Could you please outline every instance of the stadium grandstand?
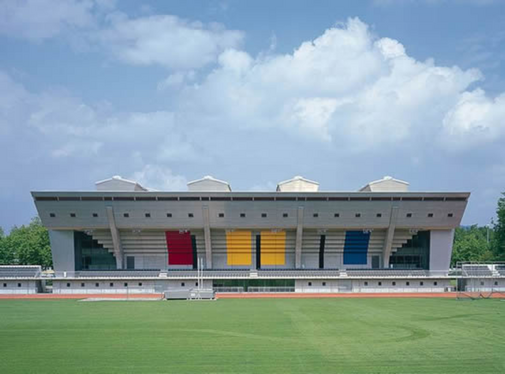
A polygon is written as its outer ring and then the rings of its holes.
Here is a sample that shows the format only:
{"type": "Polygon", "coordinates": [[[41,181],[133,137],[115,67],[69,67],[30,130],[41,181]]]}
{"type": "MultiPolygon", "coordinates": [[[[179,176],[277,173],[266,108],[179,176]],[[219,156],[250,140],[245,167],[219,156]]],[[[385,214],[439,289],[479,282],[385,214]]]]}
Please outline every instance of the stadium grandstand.
{"type": "MultiPolygon", "coordinates": [[[[189,183],[187,192],[167,192],[151,190],[133,181],[116,176],[96,183],[96,191],[37,191],[32,194],[41,221],[49,231],[54,266],[53,293],[122,293],[131,292],[156,293],[171,290],[189,290],[197,288],[251,292],[255,290],[301,292],[444,292],[450,289],[452,276],[449,271],[454,231],[460,224],[470,193],[464,192],[411,192],[407,182],[390,177],[371,182],[355,192],[320,192],[318,183],[299,176],[279,183],[275,192],[235,192],[227,182],[208,176],[189,183]]],[[[504,268],[465,267],[465,272],[488,272],[500,286],[505,287],[504,268]]]]}
{"type": "Polygon", "coordinates": [[[33,294],[42,292],[41,271],[41,267],[32,265],[0,265],[0,293],[5,294],[33,294]]]}

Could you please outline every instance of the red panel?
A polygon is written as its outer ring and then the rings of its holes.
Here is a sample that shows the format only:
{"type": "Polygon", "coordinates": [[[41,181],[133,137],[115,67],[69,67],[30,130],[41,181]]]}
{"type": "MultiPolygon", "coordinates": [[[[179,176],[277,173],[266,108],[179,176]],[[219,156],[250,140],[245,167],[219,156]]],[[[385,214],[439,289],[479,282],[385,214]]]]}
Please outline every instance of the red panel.
{"type": "Polygon", "coordinates": [[[168,265],[193,265],[193,257],[192,244],[191,237],[189,232],[170,231],[166,231],[166,237],[168,252],[168,265]]]}

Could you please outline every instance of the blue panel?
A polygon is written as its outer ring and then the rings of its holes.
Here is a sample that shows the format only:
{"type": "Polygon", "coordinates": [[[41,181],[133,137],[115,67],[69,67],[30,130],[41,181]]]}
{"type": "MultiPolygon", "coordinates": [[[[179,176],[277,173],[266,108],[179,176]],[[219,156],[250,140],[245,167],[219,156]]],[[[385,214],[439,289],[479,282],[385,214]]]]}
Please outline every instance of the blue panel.
{"type": "Polygon", "coordinates": [[[370,236],[370,233],[365,233],[362,231],[346,231],[346,237],[344,247],[344,265],[367,265],[367,255],[370,236]]]}

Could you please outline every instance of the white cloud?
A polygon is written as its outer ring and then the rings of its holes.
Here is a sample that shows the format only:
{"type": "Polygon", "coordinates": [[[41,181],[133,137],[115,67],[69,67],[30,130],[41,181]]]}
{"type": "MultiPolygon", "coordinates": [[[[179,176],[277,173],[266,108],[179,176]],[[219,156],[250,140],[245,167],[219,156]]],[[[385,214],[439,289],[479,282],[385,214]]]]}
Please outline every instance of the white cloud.
{"type": "MultiPolygon", "coordinates": [[[[487,142],[493,142],[504,136],[504,124],[499,120],[504,112],[504,96],[493,99],[480,89],[468,90],[483,77],[478,70],[438,66],[432,60],[418,61],[409,56],[401,42],[388,38],[379,38],[370,33],[366,24],[357,19],[350,19],[347,23],[327,30],[314,40],[304,42],[291,54],[261,53],[256,59],[244,51],[231,48],[211,52],[218,63],[211,72],[200,77],[192,70],[174,72],[159,85],[160,90],[172,88],[174,94],[171,111],[141,112],[126,112],[102,111],[99,105],[89,105],[66,93],[50,92],[33,95],[4,74],[0,76],[0,108],[4,108],[0,117],[0,124],[4,130],[9,120],[4,113],[9,113],[11,123],[24,123],[49,137],[69,139],[51,150],[52,156],[65,157],[121,151],[129,148],[149,155],[149,163],[190,162],[202,159],[202,154],[216,153],[222,137],[233,132],[275,129],[307,142],[322,142],[330,147],[361,152],[402,143],[416,147],[423,143],[433,145],[433,139],[441,139],[436,144],[444,149],[462,150],[487,142]],[[88,144],[87,151],[83,151],[82,144],[88,144]]],[[[113,35],[129,34],[135,41],[132,46],[150,44],[149,39],[164,41],[163,32],[193,35],[207,34],[211,38],[227,31],[217,26],[206,26],[169,16],[155,16],[131,20],[120,14],[114,19],[113,35]]],[[[172,63],[162,57],[156,60],[149,57],[155,50],[131,47],[143,56],[145,63],[172,63]]],[[[187,57],[198,51],[190,37],[187,57]]]]}
{"type": "Polygon", "coordinates": [[[143,66],[157,65],[176,70],[188,70],[197,69],[216,61],[218,56],[227,49],[240,47],[244,36],[242,31],[229,30],[219,23],[205,23],[183,19],[173,15],[148,15],[136,18],[130,18],[124,13],[115,10],[116,0],[0,0],[0,33],[11,37],[37,41],[60,36],[81,52],[98,46],[103,52],[124,63],[143,66]]]}
{"type": "Polygon", "coordinates": [[[387,38],[382,38],[376,42],[376,45],[380,51],[384,58],[389,59],[406,56],[405,49],[402,44],[397,41],[393,39],[387,38]]]}
{"type": "Polygon", "coordinates": [[[164,186],[159,180],[155,180],[154,174],[159,170],[175,187],[182,179],[178,176],[168,177],[166,170],[158,166],[173,163],[179,164],[196,160],[201,156],[201,148],[195,148],[182,127],[178,125],[174,113],[166,111],[140,112],[118,112],[105,105],[89,105],[63,91],[48,91],[37,94],[28,91],[7,74],[0,71],[0,135],[0,148],[7,153],[7,149],[15,144],[16,152],[20,152],[21,158],[12,155],[12,159],[22,163],[29,161],[36,163],[42,162],[46,164],[59,163],[69,164],[93,163],[101,159],[101,174],[131,173],[133,168],[142,170],[141,177],[152,182],[153,187],[164,186]]]}
{"type": "Polygon", "coordinates": [[[90,142],[81,143],[79,142],[70,142],[56,149],[51,152],[52,156],[56,158],[64,158],[74,156],[78,154],[82,157],[90,158],[98,156],[98,154],[104,143],[100,141],[92,141],[90,142]]]}
{"type": "Polygon", "coordinates": [[[28,93],[23,86],[14,81],[9,75],[1,71],[0,72],[0,133],[5,135],[12,130],[13,123],[20,122],[25,115],[23,107],[28,96],[28,93]]]}
{"type": "MultiPolygon", "coordinates": [[[[367,25],[357,19],[351,19],[344,25],[326,30],[324,34],[312,41],[304,42],[291,54],[268,54],[253,58],[244,51],[226,50],[218,58],[219,65],[199,83],[192,82],[182,89],[180,107],[195,117],[211,118],[223,127],[247,129],[280,128],[294,136],[328,142],[357,152],[399,142],[428,142],[444,133],[442,126],[444,120],[459,102],[467,96],[469,87],[483,78],[482,74],[476,69],[463,70],[456,66],[450,67],[437,66],[433,60],[418,61],[409,56],[401,42],[388,38],[378,38],[369,32],[367,25]]],[[[492,141],[501,135],[501,131],[492,131],[485,140],[492,141]]],[[[502,100],[495,100],[494,107],[502,107],[502,100]]],[[[469,109],[478,117],[484,112],[473,111],[474,106],[469,109]]],[[[491,116],[480,118],[488,124],[491,116]]],[[[492,101],[481,91],[483,100],[492,101]]],[[[493,127],[504,127],[500,122],[493,127]]],[[[457,121],[458,117],[451,115],[457,121]]]]}
{"type": "Polygon", "coordinates": [[[183,191],[187,189],[187,180],[185,176],[179,175],[174,175],[171,169],[156,165],[146,164],[142,169],[142,170],[134,172],[130,178],[138,182],[145,187],[159,190],[170,191],[183,191]]]}
{"type": "Polygon", "coordinates": [[[292,105],[288,105],[285,109],[285,114],[284,121],[288,123],[292,123],[300,132],[313,135],[326,141],[331,141],[331,137],[328,128],[329,122],[336,109],[339,104],[336,99],[315,97],[313,98],[296,100],[292,105]]]}
{"type": "Polygon", "coordinates": [[[157,87],[159,91],[163,91],[168,89],[172,89],[181,87],[185,83],[189,83],[194,81],[196,76],[195,71],[179,71],[169,75],[167,78],[160,82],[159,82],[157,87]]]}
{"type": "Polygon", "coordinates": [[[235,48],[241,44],[243,37],[243,32],[225,29],[222,25],[214,23],[208,24],[186,20],[170,15],[156,15],[132,19],[121,13],[116,13],[109,17],[110,24],[96,36],[103,46],[111,52],[113,56],[123,62],[135,65],[159,65],[169,68],[187,70],[199,68],[215,61],[218,55],[223,51],[229,48],[235,48]]]}
{"type": "Polygon", "coordinates": [[[443,126],[446,136],[443,138],[444,142],[450,143],[459,148],[471,145],[479,145],[483,143],[488,143],[503,136],[505,132],[505,94],[500,95],[494,99],[488,98],[483,90],[479,89],[472,91],[463,93],[456,104],[446,115],[443,120],[443,126]]]}
{"type": "Polygon", "coordinates": [[[222,53],[219,57],[219,62],[221,66],[231,72],[236,74],[240,74],[248,71],[251,67],[252,59],[247,53],[233,49],[228,49],[222,53]]]}
{"type": "Polygon", "coordinates": [[[31,40],[38,41],[56,36],[66,31],[89,27],[94,24],[93,8],[101,9],[101,6],[107,3],[103,0],[98,1],[88,0],[0,0],[0,33],[18,38],[25,38],[31,40]]]}

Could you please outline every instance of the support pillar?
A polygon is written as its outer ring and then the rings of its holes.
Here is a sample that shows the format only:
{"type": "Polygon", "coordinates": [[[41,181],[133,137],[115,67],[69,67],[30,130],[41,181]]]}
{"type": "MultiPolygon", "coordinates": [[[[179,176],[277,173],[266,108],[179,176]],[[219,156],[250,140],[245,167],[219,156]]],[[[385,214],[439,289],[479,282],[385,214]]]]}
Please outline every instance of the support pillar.
{"type": "Polygon", "coordinates": [[[109,205],[106,209],[109,226],[111,233],[116,261],[117,269],[124,269],[123,250],[119,231],[117,228],[115,221],[113,208],[109,205]]]}
{"type": "Polygon", "coordinates": [[[205,266],[208,270],[212,268],[212,255],[211,234],[210,227],[209,208],[206,204],[202,207],[203,215],[204,230],[205,250],[205,266]]]}
{"type": "Polygon", "coordinates": [[[392,246],[396,225],[399,210],[398,206],[393,206],[391,209],[390,222],[388,227],[384,244],[383,253],[383,267],[389,268],[389,260],[392,250],[392,246]]]}
{"type": "Polygon", "coordinates": [[[295,256],[295,268],[299,269],[302,265],[302,251],[303,229],[303,220],[304,208],[305,207],[302,206],[298,207],[297,216],[297,229],[296,233],[295,256]]]}

